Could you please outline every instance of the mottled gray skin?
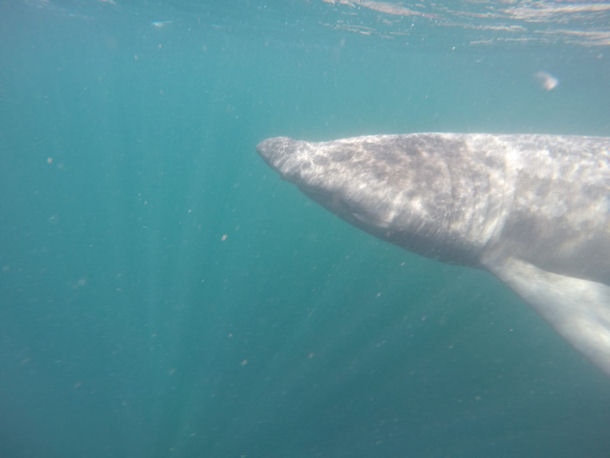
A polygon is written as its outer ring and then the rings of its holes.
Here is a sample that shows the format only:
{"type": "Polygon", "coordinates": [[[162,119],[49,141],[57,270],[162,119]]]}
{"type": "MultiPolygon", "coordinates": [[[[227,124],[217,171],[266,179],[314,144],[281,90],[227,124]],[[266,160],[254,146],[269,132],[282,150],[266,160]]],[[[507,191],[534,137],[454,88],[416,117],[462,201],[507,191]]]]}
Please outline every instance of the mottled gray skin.
{"type": "Polygon", "coordinates": [[[376,236],[414,252],[442,261],[477,267],[488,260],[509,255],[520,258],[546,271],[592,280],[610,285],[610,139],[597,137],[534,135],[513,135],[422,133],[421,134],[365,136],[318,143],[293,140],[285,137],[271,138],[260,143],[257,148],[262,157],[285,179],[294,183],[306,194],[342,218],[376,236]]]}
{"type": "Polygon", "coordinates": [[[601,369],[610,375],[610,138],[566,136],[423,133],[419,134],[369,136],[314,143],[281,137],[265,140],[258,145],[259,154],[284,178],[294,183],[306,194],[347,221],[382,239],[431,258],[488,270],[502,280],[531,305],[564,337],[601,369]]]}

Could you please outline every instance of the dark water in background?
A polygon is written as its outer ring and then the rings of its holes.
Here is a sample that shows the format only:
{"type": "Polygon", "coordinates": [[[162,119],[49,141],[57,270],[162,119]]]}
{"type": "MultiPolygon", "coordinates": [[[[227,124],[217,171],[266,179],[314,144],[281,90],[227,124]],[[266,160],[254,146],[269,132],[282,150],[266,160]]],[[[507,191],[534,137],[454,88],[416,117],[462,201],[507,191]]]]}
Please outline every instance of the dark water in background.
{"type": "MultiPolygon", "coordinates": [[[[0,8],[0,457],[362,457],[513,456],[600,457],[610,456],[610,381],[560,338],[507,288],[485,273],[432,262],[371,238],[326,213],[276,176],[255,153],[255,144],[267,136],[286,135],[315,140],[362,134],[425,131],[535,132],[610,135],[610,65],[608,44],[569,43],[562,34],[543,40],[499,40],[506,30],[447,26],[434,19],[383,12],[359,1],[351,6],[312,1],[165,3],[49,2],[2,2],[0,8]],[[561,80],[555,91],[544,91],[532,75],[543,69],[561,80]]],[[[563,22],[519,22],[537,38],[549,36],[548,30],[568,28],[563,22]]],[[[600,24],[608,24],[608,12],[601,11],[600,24]]]]}

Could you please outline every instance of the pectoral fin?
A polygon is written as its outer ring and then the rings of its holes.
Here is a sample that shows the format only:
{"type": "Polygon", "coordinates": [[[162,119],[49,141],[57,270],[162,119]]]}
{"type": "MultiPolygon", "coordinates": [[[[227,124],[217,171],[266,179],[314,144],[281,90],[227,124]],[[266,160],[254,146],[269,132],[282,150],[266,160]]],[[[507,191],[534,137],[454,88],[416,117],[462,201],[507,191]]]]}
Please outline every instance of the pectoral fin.
{"type": "Polygon", "coordinates": [[[610,376],[610,287],[604,284],[549,272],[521,260],[510,258],[501,263],[487,266],[489,270],[506,283],[527,302],[531,305],[565,338],[591,361],[610,376]]]}

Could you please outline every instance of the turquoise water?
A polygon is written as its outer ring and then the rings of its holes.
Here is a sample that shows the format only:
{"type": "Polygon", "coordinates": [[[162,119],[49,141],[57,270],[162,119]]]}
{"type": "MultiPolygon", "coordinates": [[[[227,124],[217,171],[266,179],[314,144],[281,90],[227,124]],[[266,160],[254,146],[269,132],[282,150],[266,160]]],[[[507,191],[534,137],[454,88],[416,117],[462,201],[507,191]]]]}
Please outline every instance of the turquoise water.
{"type": "Polygon", "coordinates": [[[610,453],[610,386],[609,379],[580,356],[507,288],[486,273],[430,261],[380,242],[335,218],[278,177],[256,154],[255,145],[267,136],[284,135],[313,140],[365,134],[435,131],[535,132],[610,136],[609,12],[600,1],[587,13],[580,2],[506,2],[504,11],[482,3],[454,2],[428,7],[405,3],[293,1],[179,2],[48,1],[0,2],[0,457],[539,457],[607,457],[610,453]],[[534,76],[541,70],[559,79],[559,86],[547,91],[534,76]]]}

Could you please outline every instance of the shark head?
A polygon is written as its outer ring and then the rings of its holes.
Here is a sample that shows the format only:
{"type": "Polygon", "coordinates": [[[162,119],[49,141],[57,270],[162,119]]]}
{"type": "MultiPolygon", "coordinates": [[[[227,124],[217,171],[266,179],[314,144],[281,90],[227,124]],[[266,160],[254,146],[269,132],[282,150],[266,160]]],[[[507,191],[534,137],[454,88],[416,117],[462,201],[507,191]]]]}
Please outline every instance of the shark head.
{"type": "Polygon", "coordinates": [[[472,236],[462,228],[473,215],[469,206],[459,205],[459,200],[464,198],[472,187],[462,178],[457,182],[448,163],[448,148],[459,150],[461,144],[448,138],[441,149],[431,144],[428,137],[387,135],[377,136],[350,138],[327,142],[309,142],[283,137],[270,138],[259,143],[257,150],[267,163],[284,179],[297,185],[302,192],[343,219],[380,238],[431,258],[468,265],[474,264],[482,238],[480,233],[472,236]]]}

